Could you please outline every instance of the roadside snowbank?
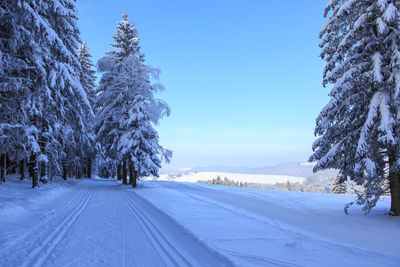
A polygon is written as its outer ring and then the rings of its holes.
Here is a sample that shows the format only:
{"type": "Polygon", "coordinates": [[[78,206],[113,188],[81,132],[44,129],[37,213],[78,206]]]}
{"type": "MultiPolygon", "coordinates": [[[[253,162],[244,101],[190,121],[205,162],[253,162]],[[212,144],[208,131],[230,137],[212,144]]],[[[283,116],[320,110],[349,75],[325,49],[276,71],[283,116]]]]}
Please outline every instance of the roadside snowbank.
{"type": "Polygon", "coordinates": [[[68,191],[76,183],[72,180],[65,181],[59,177],[54,177],[52,182],[45,184],[40,183],[40,187],[32,189],[32,184],[30,180],[26,179],[22,181],[19,181],[19,177],[15,176],[6,176],[6,182],[0,184],[0,222],[11,221],[17,221],[21,219],[21,216],[38,216],[35,212],[35,208],[50,202],[53,199],[68,191]]]}

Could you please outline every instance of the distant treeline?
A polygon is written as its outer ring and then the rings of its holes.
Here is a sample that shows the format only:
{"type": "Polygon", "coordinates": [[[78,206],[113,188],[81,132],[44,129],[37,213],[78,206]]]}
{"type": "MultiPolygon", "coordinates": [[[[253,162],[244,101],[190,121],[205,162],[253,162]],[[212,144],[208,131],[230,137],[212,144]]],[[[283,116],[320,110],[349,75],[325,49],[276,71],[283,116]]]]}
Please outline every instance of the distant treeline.
{"type": "Polygon", "coordinates": [[[222,179],[219,175],[217,177],[210,180],[199,180],[198,183],[220,185],[237,187],[258,188],[280,190],[296,191],[307,192],[330,193],[331,191],[333,178],[324,178],[315,176],[306,178],[303,183],[286,181],[287,182],[281,183],[272,184],[250,183],[244,182],[231,180],[226,177],[222,179]]]}
{"type": "MultiPolygon", "coordinates": [[[[306,178],[303,183],[287,181],[283,183],[270,184],[252,183],[231,180],[226,177],[222,178],[219,176],[210,180],[199,180],[198,183],[220,185],[236,187],[257,188],[277,190],[295,191],[304,192],[322,193],[343,194],[355,194],[363,189],[352,181],[347,181],[342,183],[338,183],[337,178],[331,174],[335,172],[330,172],[330,176],[326,173],[320,173],[310,177],[306,178]]],[[[384,188],[385,192],[384,195],[390,195],[388,188],[384,188]]]]}

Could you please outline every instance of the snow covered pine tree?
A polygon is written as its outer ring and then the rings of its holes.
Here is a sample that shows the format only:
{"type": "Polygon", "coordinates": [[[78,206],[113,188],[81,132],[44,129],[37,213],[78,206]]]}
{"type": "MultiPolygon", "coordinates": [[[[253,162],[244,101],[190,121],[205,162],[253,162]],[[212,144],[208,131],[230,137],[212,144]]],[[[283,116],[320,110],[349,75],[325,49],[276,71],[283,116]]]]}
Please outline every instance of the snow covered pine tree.
{"type": "MultiPolygon", "coordinates": [[[[399,181],[400,145],[400,107],[399,103],[400,87],[400,55],[399,51],[400,39],[400,0],[330,0],[325,9],[325,16],[330,15],[327,23],[320,33],[322,51],[321,56],[327,62],[323,77],[323,85],[334,84],[330,93],[331,99],[321,112],[316,121],[315,135],[320,136],[313,145],[314,154],[310,157],[310,161],[318,161],[313,171],[330,168],[339,169],[341,174],[340,183],[349,178],[365,189],[358,193],[357,204],[364,205],[363,209],[365,213],[369,213],[385,190],[385,186],[389,185],[391,192],[391,215],[400,215],[400,185],[399,181]]],[[[352,202],[345,207],[346,213],[349,206],[352,202]]]]}
{"type": "MultiPolygon", "coordinates": [[[[96,95],[95,86],[96,88],[96,78],[95,73],[94,66],[91,60],[91,54],[90,54],[86,43],[84,41],[81,45],[78,51],[78,60],[80,64],[81,68],[80,75],[80,82],[87,96],[90,106],[94,108],[94,104],[96,95]]],[[[85,156],[80,160],[81,162],[83,175],[88,178],[91,178],[93,157],[95,157],[95,138],[91,130],[92,126],[93,117],[91,113],[86,113],[85,124],[88,130],[87,138],[84,139],[82,151],[82,156],[85,156]]]]}
{"type": "Polygon", "coordinates": [[[44,31],[40,33],[44,39],[41,44],[49,47],[46,56],[46,69],[48,82],[38,101],[41,109],[37,116],[40,129],[39,139],[42,153],[39,157],[42,177],[47,175],[46,169],[61,171],[59,162],[63,162],[63,167],[68,168],[76,175],[81,164],[80,160],[83,144],[88,144],[88,129],[85,118],[94,115],[86,94],[80,82],[80,72],[81,66],[78,60],[78,49],[80,41],[79,30],[77,24],[78,15],[74,0],[45,0],[40,2],[41,6],[40,13],[43,19],[48,24],[43,24],[44,31]]]}
{"type": "Polygon", "coordinates": [[[346,192],[346,186],[344,182],[340,182],[341,175],[338,173],[332,182],[331,193],[334,194],[345,194],[346,192]]]}
{"type": "Polygon", "coordinates": [[[158,72],[152,68],[144,64],[144,56],[140,51],[138,34],[134,23],[128,20],[128,15],[124,12],[123,19],[118,25],[113,37],[116,43],[112,45],[116,48],[108,54],[98,62],[99,71],[103,72],[98,89],[99,93],[96,103],[97,112],[94,127],[97,138],[103,145],[107,156],[118,163],[118,176],[122,175],[123,184],[127,184],[127,172],[129,168],[130,183],[135,187],[137,178],[152,175],[157,176],[161,163],[161,158],[165,156],[168,160],[170,153],[159,146],[158,135],[152,124],[165,115],[169,115],[169,109],[167,105],[154,97],[154,93],[164,87],[151,82],[151,78],[158,78],[158,72]]]}
{"type": "Polygon", "coordinates": [[[79,30],[77,26],[77,13],[74,0],[43,0],[11,1],[7,0],[1,2],[1,73],[1,96],[6,105],[1,105],[0,116],[7,119],[1,119],[0,127],[2,132],[1,149],[2,153],[7,153],[7,158],[13,161],[21,161],[21,167],[29,160],[33,188],[38,185],[38,176],[40,171],[41,181],[47,181],[47,176],[60,171],[60,161],[66,158],[77,158],[73,154],[87,135],[87,129],[84,118],[93,114],[90,104],[79,80],[80,63],[77,59],[77,51],[79,39],[79,30]]]}
{"type": "MultiPolygon", "coordinates": [[[[0,149],[1,153],[0,162],[1,172],[0,183],[5,180],[6,168],[6,157],[13,161],[20,161],[21,180],[24,176],[23,171],[23,167],[31,153],[35,154],[40,151],[37,137],[38,129],[32,125],[30,114],[33,106],[32,100],[36,88],[42,87],[44,82],[44,74],[42,62],[40,55],[41,49],[37,43],[38,39],[34,32],[39,32],[39,28],[40,24],[34,23],[37,15],[37,6],[30,4],[21,5],[20,1],[10,0],[0,2],[0,94],[1,98],[0,103],[0,149]]],[[[35,187],[36,179],[32,179],[35,187]]]]}

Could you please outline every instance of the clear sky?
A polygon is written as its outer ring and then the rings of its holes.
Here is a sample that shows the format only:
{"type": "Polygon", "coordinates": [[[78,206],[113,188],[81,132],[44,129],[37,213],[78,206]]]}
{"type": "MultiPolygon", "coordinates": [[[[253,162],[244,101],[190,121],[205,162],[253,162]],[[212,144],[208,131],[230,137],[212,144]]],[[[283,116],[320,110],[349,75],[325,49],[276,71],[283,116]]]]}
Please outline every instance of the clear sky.
{"type": "Polygon", "coordinates": [[[161,82],[167,89],[157,96],[166,101],[172,109],[171,116],[163,120],[157,127],[162,145],[174,151],[174,157],[169,168],[179,168],[199,166],[234,166],[257,167],[292,161],[306,161],[310,155],[316,116],[328,100],[328,89],[321,86],[324,63],[319,57],[319,32],[325,22],[322,11],[328,0],[204,0],[198,1],[176,0],[79,0],[78,5],[82,40],[87,42],[95,62],[111,49],[112,35],[125,10],[131,19],[135,22],[141,38],[141,45],[148,64],[161,69],[161,82]]]}

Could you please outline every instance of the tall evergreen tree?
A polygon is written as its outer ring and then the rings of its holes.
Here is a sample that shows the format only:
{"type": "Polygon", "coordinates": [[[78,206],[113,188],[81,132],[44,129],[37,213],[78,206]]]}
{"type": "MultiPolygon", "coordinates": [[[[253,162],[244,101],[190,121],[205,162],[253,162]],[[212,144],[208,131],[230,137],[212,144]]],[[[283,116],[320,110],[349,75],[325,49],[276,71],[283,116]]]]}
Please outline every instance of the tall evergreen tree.
{"type": "MultiPolygon", "coordinates": [[[[78,51],[78,60],[80,64],[81,68],[80,75],[80,82],[88,98],[91,107],[93,107],[95,102],[96,93],[95,89],[96,85],[96,78],[95,73],[94,66],[91,60],[91,55],[88,50],[87,43],[82,43],[78,51]]],[[[94,117],[90,113],[86,113],[85,120],[85,124],[88,130],[87,137],[86,140],[90,143],[84,143],[83,151],[84,159],[82,159],[83,164],[84,174],[89,178],[91,177],[92,163],[95,151],[95,138],[91,130],[94,117]]]]}
{"type": "Polygon", "coordinates": [[[2,174],[4,174],[6,156],[14,161],[30,159],[33,188],[37,185],[37,156],[40,151],[39,138],[39,130],[35,122],[40,106],[36,100],[40,90],[47,84],[45,65],[45,58],[47,54],[47,46],[43,44],[44,37],[42,32],[46,32],[47,26],[39,14],[41,7],[39,1],[32,0],[26,1],[19,1],[5,0],[0,5],[0,58],[0,92],[1,96],[0,115],[0,128],[1,134],[0,149],[3,153],[1,157],[2,174]]]}
{"type": "Polygon", "coordinates": [[[84,41],[80,46],[78,52],[78,60],[80,64],[81,68],[80,75],[80,81],[82,86],[85,91],[88,100],[91,106],[94,106],[96,94],[95,88],[96,86],[96,78],[94,66],[91,60],[92,56],[89,52],[89,50],[86,43],[84,41]]]}
{"type": "Polygon", "coordinates": [[[161,166],[160,154],[162,153],[162,148],[159,144],[158,139],[158,134],[151,124],[150,116],[145,104],[146,101],[144,97],[138,95],[133,98],[132,104],[127,117],[122,123],[123,127],[125,130],[118,143],[118,153],[127,160],[132,187],[136,187],[136,182],[137,178],[153,175],[154,176],[158,176],[158,171],[161,166]]]}
{"type": "MultiPolygon", "coordinates": [[[[126,12],[118,25],[113,37],[115,41],[114,49],[98,62],[99,69],[103,74],[98,88],[99,94],[95,105],[99,110],[96,117],[95,130],[97,138],[104,146],[106,155],[117,162],[118,169],[121,170],[123,182],[127,183],[126,177],[127,167],[130,172],[131,182],[144,175],[157,175],[161,165],[160,156],[169,154],[158,143],[158,136],[152,124],[164,115],[169,113],[168,106],[154,97],[154,93],[162,87],[152,82],[152,78],[157,78],[158,72],[154,69],[144,64],[144,56],[140,51],[138,34],[134,23],[128,20],[128,16],[126,12]]],[[[136,186],[135,181],[131,185],[136,186]]]]}
{"type": "Polygon", "coordinates": [[[64,147],[64,158],[77,158],[73,154],[76,150],[77,145],[85,142],[87,131],[84,118],[93,113],[85,92],[81,85],[79,78],[80,64],[77,57],[77,51],[79,39],[79,30],[77,26],[77,13],[74,0],[19,0],[13,1],[7,0],[0,3],[0,11],[2,15],[0,19],[1,26],[0,51],[1,60],[0,81],[1,100],[0,111],[1,123],[0,127],[1,135],[0,145],[4,154],[1,159],[8,158],[14,162],[29,159],[30,171],[33,177],[32,182],[34,188],[37,184],[38,168],[43,181],[46,180],[48,170],[60,171],[59,163],[63,156],[61,152],[64,147]]]}
{"type": "MultiPolygon", "coordinates": [[[[75,0],[43,0],[41,3],[41,15],[47,24],[47,30],[44,35],[49,45],[46,68],[48,75],[48,84],[40,96],[39,102],[43,103],[43,111],[38,117],[39,126],[41,129],[41,140],[42,154],[50,160],[51,165],[59,171],[62,169],[59,163],[62,160],[67,161],[66,165],[70,168],[80,168],[80,160],[82,156],[82,150],[83,144],[88,144],[88,130],[85,124],[85,119],[90,113],[93,117],[92,109],[86,93],[80,82],[80,74],[81,67],[78,57],[78,47],[80,42],[79,31],[77,24],[77,10],[75,4],[75,0]],[[64,154],[59,152],[64,150],[64,154]]],[[[42,170],[47,168],[42,162],[42,170]]],[[[41,171],[43,176],[47,174],[43,171],[41,171]]]]}
{"type": "Polygon", "coordinates": [[[321,57],[327,62],[323,76],[323,85],[334,84],[330,93],[331,99],[321,112],[316,121],[315,135],[320,136],[313,145],[314,153],[311,157],[310,161],[317,161],[314,171],[330,168],[340,169],[340,183],[349,178],[366,189],[358,194],[357,204],[364,205],[363,209],[367,214],[384,192],[384,184],[390,184],[392,203],[390,212],[394,215],[400,215],[399,152],[400,130],[399,126],[400,116],[399,104],[400,84],[400,55],[399,50],[400,40],[399,36],[400,22],[400,1],[394,0],[365,0],[361,1],[347,0],[330,0],[325,10],[325,16],[329,16],[328,22],[320,33],[322,50],[321,57]]]}

